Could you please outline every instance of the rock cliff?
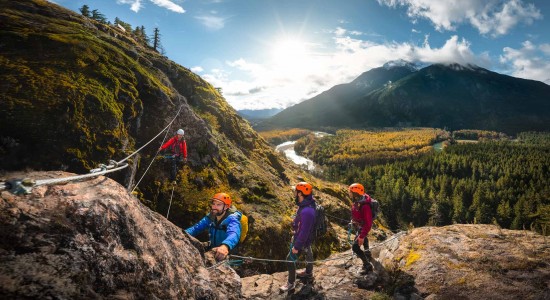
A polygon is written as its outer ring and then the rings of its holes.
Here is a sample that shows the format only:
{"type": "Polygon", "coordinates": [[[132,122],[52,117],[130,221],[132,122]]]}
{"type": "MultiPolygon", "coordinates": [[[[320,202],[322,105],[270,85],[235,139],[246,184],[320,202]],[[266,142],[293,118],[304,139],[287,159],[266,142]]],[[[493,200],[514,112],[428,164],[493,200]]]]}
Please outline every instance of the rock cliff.
{"type": "MultiPolygon", "coordinates": [[[[241,284],[238,276],[230,267],[222,266],[209,270],[206,266],[208,255],[204,255],[200,244],[162,216],[150,210],[113,180],[101,176],[90,180],[57,185],[35,187],[30,195],[16,196],[6,191],[2,192],[0,202],[0,298],[5,299],[230,299],[240,299],[241,284]]],[[[59,177],[72,175],[62,172],[24,174],[28,177],[41,178],[59,177]]]]}
{"type": "Polygon", "coordinates": [[[359,275],[361,263],[359,259],[350,257],[350,252],[336,254],[314,267],[314,282],[300,282],[294,292],[281,294],[277,289],[287,281],[287,272],[247,277],[242,279],[243,297],[249,299],[390,299],[434,299],[550,299],[550,241],[545,237],[532,232],[504,230],[492,225],[453,225],[444,227],[430,227],[418,228],[385,243],[372,241],[375,272],[365,276],[359,275]]]}

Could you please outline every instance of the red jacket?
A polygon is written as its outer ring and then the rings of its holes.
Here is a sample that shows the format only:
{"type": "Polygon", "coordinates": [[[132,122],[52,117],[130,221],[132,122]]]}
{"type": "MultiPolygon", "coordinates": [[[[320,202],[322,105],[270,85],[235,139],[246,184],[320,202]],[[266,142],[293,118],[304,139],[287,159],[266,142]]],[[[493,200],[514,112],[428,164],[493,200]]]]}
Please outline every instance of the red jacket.
{"type": "Polygon", "coordinates": [[[372,226],[372,212],[370,203],[371,199],[368,194],[364,194],[362,200],[355,202],[352,206],[352,220],[353,224],[360,228],[359,238],[365,238],[369,232],[372,226]]]}
{"type": "Polygon", "coordinates": [[[186,142],[184,139],[180,141],[179,142],[177,136],[174,136],[169,140],[161,146],[161,150],[163,150],[169,147],[170,147],[171,150],[173,154],[177,154],[176,147],[179,146],[179,150],[180,156],[182,153],[184,158],[187,158],[187,149],[186,142]]]}

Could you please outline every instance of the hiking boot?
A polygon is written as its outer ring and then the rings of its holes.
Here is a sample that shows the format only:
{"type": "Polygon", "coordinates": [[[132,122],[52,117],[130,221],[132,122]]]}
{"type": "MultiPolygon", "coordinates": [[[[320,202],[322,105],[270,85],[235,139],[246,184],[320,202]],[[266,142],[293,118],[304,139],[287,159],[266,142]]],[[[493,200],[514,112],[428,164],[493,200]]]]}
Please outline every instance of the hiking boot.
{"type": "Polygon", "coordinates": [[[296,276],[299,278],[305,278],[310,279],[308,278],[313,278],[313,274],[312,273],[308,273],[305,271],[299,271],[301,272],[297,272],[296,276]]]}
{"type": "Polygon", "coordinates": [[[296,283],[294,282],[295,283],[286,282],[288,283],[280,287],[280,291],[283,292],[285,292],[295,289],[295,287],[296,283]]]}
{"type": "Polygon", "coordinates": [[[373,272],[373,266],[369,263],[364,265],[363,266],[363,267],[361,271],[360,270],[360,275],[366,275],[372,272],[373,272]]]}

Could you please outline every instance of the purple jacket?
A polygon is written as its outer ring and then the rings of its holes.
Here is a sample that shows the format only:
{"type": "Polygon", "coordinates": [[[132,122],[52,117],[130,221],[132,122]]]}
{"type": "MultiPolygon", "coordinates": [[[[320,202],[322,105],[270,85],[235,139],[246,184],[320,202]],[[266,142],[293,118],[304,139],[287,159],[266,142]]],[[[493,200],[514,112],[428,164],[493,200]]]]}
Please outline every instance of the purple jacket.
{"type": "Polygon", "coordinates": [[[292,226],[295,232],[294,237],[294,249],[301,250],[311,245],[312,241],[312,237],[313,229],[315,221],[315,209],[314,207],[315,201],[311,195],[308,195],[302,202],[298,204],[299,207],[295,217],[292,223],[292,226]]]}

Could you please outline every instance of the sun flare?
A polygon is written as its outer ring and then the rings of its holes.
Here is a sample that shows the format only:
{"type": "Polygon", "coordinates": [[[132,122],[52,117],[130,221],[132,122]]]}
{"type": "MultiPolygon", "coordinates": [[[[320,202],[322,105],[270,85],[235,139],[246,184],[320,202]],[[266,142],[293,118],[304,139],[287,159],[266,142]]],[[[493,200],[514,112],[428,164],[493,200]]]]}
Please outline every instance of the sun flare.
{"type": "Polygon", "coordinates": [[[274,63],[279,67],[290,69],[298,69],[307,67],[309,59],[308,54],[307,43],[299,39],[295,38],[284,38],[275,42],[271,50],[271,56],[274,63]]]}

